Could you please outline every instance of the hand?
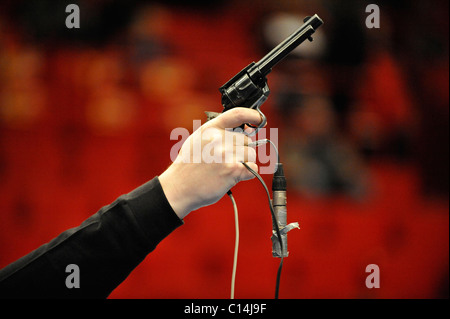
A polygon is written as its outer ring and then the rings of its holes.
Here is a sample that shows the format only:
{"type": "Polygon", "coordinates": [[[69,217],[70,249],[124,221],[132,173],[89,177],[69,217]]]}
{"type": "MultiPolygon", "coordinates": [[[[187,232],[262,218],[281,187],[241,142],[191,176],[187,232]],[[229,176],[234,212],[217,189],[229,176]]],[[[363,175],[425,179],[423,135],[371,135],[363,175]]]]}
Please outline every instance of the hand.
{"type": "Polygon", "coordinates": [[[248,180],[254,177],[241,163],[246,162],[253,170],[257,171],[256,158],[256,150],[248,145],[251,141],[249,137],[241,133],[233,132],[232,129],[246,122],[257,126],[261,121],[261,115],[255,110],[244,108],[234,108],[222,114],[203,125],[190,136],[184,143],[176,159],[167,170],[160,175],[159,179],[165,194],[175,213],[182,219],[192,211],[217,202],[230,189],[240,181],[248,180]]]}

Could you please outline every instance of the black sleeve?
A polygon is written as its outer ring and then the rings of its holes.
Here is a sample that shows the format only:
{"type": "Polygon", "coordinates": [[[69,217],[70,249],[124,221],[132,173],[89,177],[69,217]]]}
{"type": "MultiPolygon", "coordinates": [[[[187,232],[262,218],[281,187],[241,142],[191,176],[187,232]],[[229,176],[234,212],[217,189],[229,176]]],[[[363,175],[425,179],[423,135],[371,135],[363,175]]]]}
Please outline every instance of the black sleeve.
{"type": "Polygon", "coordinates": [[[158,178],[155,178],[129,193],[120,197],[112,204],[104,207],[85,221],[78,227],[63,232],[56,238],[16,261],[0,270],[0,298],[106,298],[155,247],[163,239],[183,223],[172,209],[164,194],[158,178]],[[71,264],[77,265],[79,270],[79,288],[68,288],[65,281],[72,271],[66,272],[66,267],[71,264]]]}

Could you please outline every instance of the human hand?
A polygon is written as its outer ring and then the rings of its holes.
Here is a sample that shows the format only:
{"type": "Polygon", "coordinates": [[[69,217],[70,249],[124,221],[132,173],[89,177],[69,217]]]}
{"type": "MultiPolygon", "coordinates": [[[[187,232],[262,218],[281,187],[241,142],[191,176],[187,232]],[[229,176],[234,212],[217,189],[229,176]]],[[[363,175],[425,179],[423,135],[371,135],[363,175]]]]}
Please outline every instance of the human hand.
{"type": "Polygon", "coordinates": [[[261,121],[261,116],[256,110],[245,108],[234,108],[224,113],[204,124],[191,135],[184,143],[176,159],[167,170],[160,175],[159,179],[165,194],[175,213],[182,219],[188,214],[196,209],[216,203],[225,193],[240,181],[248,180],[255,177],[241,163],[246,162],[249,167],[257,172],[258,168],[256,162],[256,150],[248,145],[252,141],[249,137],[239,132],[233,132],[232,129],[246,122],[257,126],[261,121]]]}

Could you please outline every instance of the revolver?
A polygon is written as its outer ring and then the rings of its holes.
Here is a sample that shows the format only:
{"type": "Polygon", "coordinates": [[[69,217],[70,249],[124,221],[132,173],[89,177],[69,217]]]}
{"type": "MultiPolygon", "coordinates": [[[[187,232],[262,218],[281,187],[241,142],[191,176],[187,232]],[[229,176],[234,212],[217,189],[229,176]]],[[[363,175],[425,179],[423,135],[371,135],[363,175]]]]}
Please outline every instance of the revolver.
{"type": "MultiPolygon", "coordinates": [[[[267,121],[266,116],[261,112],[260,107],[267,99],[270,93],[266,77],[271,71],[273,67],[299,45],[307,39],[313,41],[312,35],[323,23],[322,19],[316,14],[311,17],[307,17],[303,20],[304,24],[273,49],[258,62],[253,62],[243,69],[221,87],[219,90],[222,96],[221,101],[224,108],[222,113],[236,107],[245,107],[257,110],[261,116],[262,121],[257,127],[250,124],[244,124],[240,127],[243,131],[246,125],[255,129],[247,135],[255,135],[260,128],[264,127],[267,121]]],[[[209,112],[205,112],[209,120],[219,115],[221,113],[209,112]]]]}

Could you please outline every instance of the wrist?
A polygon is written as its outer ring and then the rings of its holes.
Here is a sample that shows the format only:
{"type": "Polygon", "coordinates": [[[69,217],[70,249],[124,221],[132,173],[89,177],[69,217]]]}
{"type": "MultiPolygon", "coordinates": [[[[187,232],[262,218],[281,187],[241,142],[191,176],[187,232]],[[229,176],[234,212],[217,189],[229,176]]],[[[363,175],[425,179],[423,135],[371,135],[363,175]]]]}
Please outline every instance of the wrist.
{"type": "Polygon", "coordinates": [[[173,172],[174,168],[173,165],[177,165],[173,163],[170,167],[159,176],[159,180],[167,200],[178,217],[182,219],[188,215],[192,211],[191,206],[189,202],[189,196],[187,196],[183,190],[183,183],[180,183],[181,180],[180,175],[173,172]]]}

